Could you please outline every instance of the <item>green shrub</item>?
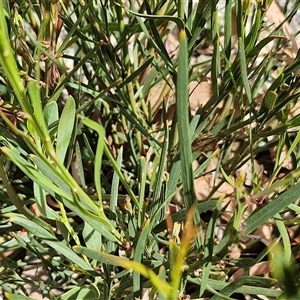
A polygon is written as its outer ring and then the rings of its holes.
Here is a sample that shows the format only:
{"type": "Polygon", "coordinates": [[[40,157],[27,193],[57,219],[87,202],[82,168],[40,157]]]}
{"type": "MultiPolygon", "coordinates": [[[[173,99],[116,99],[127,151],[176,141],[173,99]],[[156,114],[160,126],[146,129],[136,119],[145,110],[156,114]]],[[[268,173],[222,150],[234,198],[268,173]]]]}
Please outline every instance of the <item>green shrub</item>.
{"type": "Polygon", "coordinates": [[[141,299],[236,299],[236,294],[251,295],[257,299],[262,295],[275,298],[298,294],[298,266],[290,273],[286,271],[299,246],[291,243],[288,228],[298,223],[297,219],[286,219],[287,212],[295,216],[300,212],[296,202],[299,192],[298,176],[300,172],[298,164],[299,116],[291,113],[297,104],[299,91],[297,44],[286,27],[297,11],[299,4],[290,5],[285,17],[275,26],[265,21],[271,1],[226,1],[223,6],[216,1],[99,1],[32,2],[26,1],[0,2],[0,48],[1,134],[0,138],[1,214],[1,289],[8,299],[29,299],[28,285],[42,295],[54,299],[141,299]],[[266,278],[250,274],[251,268],[266,260],[271,249],[265,247],[251,257],[233,254],[260,243],[264,236],[253,232],[264,225],[272,226],[270,240],[280,240],[284,249],[284,261],[276,265],[279,269],[266,278]],[[209,84],[208,100],[197,106],[193,115],[188,105],[193,81],[209,84]],[[275,153],[267,180],[255,166],[259,155],[270,152],[275,153]],[[210,175],[214,183],[201,202],[195,191],[195,179],[210,175]],[[40,265],[47,278],[26,278],[23,269],[40,265]],[[291,170],[280,179],[284,164],[281,158],[283,152],[292,162],[291,170]],[[251,187],[245,188],[244,184],[249,174],[242,167],[250,164],[251,187]],[[228,193],[216,194],[225,183],[235,191],[228,193]],[[178,47],[173,53],[167,45],[173,36],[178,47]],[[231,281],[230,276],[239,268],[245,275],[231,281]],[[289,287],[286,283],[290,276],[294,282],[289,287]],[[225,201],[226,197],[235,203],[233,207],[225,201]],[[199,161],[196,171],[192,166],[193,161],[199,161]],[[213,171],[206,169],[215,160],[213,171]],[[195,58],[195,53],[201,53],[200,60],[195,58]]]}

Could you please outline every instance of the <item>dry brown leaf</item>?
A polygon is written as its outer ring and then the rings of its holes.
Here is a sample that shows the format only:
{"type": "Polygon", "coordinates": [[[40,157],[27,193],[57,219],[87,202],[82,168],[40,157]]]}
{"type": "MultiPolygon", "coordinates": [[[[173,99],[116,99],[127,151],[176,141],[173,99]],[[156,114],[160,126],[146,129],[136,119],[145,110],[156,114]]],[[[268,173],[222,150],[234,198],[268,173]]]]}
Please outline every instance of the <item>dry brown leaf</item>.
{"type": "Polygon", "coordinates": [[[51,196],[49,195],[46,196],[46,201],[49,206],[50,204],[50,206],[55,208],[59,208],[59,205],[54,201],[53,201],[51,196]]]}
{"type": "MultiPolygon", "coordinates": [[[[12,254],[14,253],[15,249],[11,249],[13,250],[9,250],[3,251],[1,252],[0,261],[1,263],[3,259],[3,257],[8,257],[12,254]]],[[[27,236],[27,231],[25,231],[19,230],[17,233],[18,236],[22,238],[27,236]]],[[[6,237],[1,237],[1,244],[7,241],[6,237]]],[[[11,239],[14,240],[15,240],[15,238],[11,239]]]]}
{"type": "Polygon", "coordinates": [[[78,167],[77,157],[75,153],[74,153],[72,158],[71,167],[71,171],[72,175],[76,182],[80,185],[82,184],[81,181],[79,172],[78,167]]]}
{"type": "Polygon", "coordinates": [[[272,241],[272,237],[273,231],[274,229],[272,225],[262,225],[257,228],[251,236],[258,236],[256,237],[261,239],[259,240],[264,243],[267,247],[268,245],[269,247],[270,241],[272,241]]]}
{"type": "Polygon", "coordinates": [[[290,119],[300,114],[300,103],[299,100],[291,110],[289,115],[289,119],[290,119]]]}
{"type": "MultiPolygon", "coordinates": [[[[216,179],[211,175],[205,175],[194,180],[195,191],[197,200],[200,201],[206,200],[207,198],[214,186],[218,184],[221,180],[222,179],[216,178],[216,179]]],[[[218,198],[224,195],[229,195],[233,193],[234,193],[234,189],[229,183],[225,182],[224,182],[220,187],[213,195],[214,198],[218,198]]]]}
{"type": "Polygon", "coordinates": [[[200,165],[198,161],[199,160],[195,160],[192,162],[192,166],[193,172],[196,171],[196,170],[200,165]]]}
{"type": "Polygon", "coordinates": [[[222,203],[222,207],[226,206],[226,210],[224,211],[220,217],[223,220],[229,223],[232,218],[236,207],[236,200],[234,196],[231,197],[228,197],[224,199],[222,203]]]}
{"type": "Polygon", "coordinates": [[[235,260],[240,258],[241,254],[241,248],[236,244],[232,245],[229,249],[229,259],[231,260],[235,260]]]}
{"type": "Polygon", "coordinates": [[[252,186],[253,182],[253,171],[255,170],[256,175],[260,178],[263,172],[263,166],[259,164],[258,164],[256,160],[254,160],[254,168],[252,162],[250,158],[246,163],[241,166],[236,172],[236,175],[240,177],[245,178],[245,180],[244,184],[247,186],[252,186]]]}
{"type": "MultiPolygon", "coordinates": [[[[195,194],[198,201],[205,201],[212,190],[214,186],[218,185],[218,183],[222,180],[218,178],[217,179],[212,175],[205,175],[194,180],[195,194]]],[[[223,196],[230,195],[234,193],[234,188],[228,183],[226,182],[225,181],[213,195],[214,198],[219,198],[223,196]]],[[[178,205],[182,205],[183,201],[182,194],[178,193],[173,197],[172,201],[178,205]]],[[[229,199],[231,198],[225,198],[222,202],[226,203],[231,200],[229,199]]]]}
{"type": "Polygon", "coordinates": [[[29,210],[30,208],[31,213],[32,212],[37,216],[41,216],[42,214],[39,209],[37,205],[37,203],[33,203],[32,205],[31,203],[29,210]]]}
{"type": "MultiPolygon", "coordinates": [[[[286,57],[280,55],[280,50],[278,54],[279,54],[280,57],[278,57],[279,60],[286,61],[284,62],[288,65],[286,66],[292,66],[294,62],[295,58],[295,55],[293,50],[292,47],[286,47],[281,49],[282,52],[288,56],[286,57]]],[[[281,71],[277,70],[276,69],[275,73],[279,73],[281,71]]],[[[298,75],[298,71],[296,71],[297,76],[298,75]]],[[[277,78],[277,77],[278,76],[274,77],[277,78]]]]}
{"type": "Polygon", "coordinates": [[[196,81],[192,81],[189,85],[190,95],[189,102],[190,100],[190,107],[192,114],[195,114],[198,108],[205,105],[209,100],[212,96],[212,87],[211,82],[207,81],[201,81],[200,83],[196,81]]]}
{"type": "MultiPolygon", "coordinates": [[[[175,88],[171,88],[167,83],[162,83],[164,84],[155,85],[150,91],[148,96],[148,100],[150,104],[153,113],[157,112],[161,106],[164,99],[167,104],[167,112],[168,120],[172,120],[175,109],[174,104],[176,100],[175,92],[175,88]]],[[[211,83],[208,80],[200,82],[194,81],[190,82],[189,87],[189,100],[191,112],[194,115],[199,107],[204,106],[212,96],[212,90],[211,83]]],[[[171,84],[171,81],[168,83],[171,84]]]]}
{"type": "MultiPolygon", "coordinates": [[[[284,167],[288,169],[288,170],[292,170],[293,168],[293,164],[291,156],[288,156],[288,148],[285,144],[283,148],[281,151],[279,160],[279,164],[282,164],[282,167],[284,167]]],[[[276,160],[277,150],[278,152],[278,147],[272,147],[274,148],[270,148],[270,155],[272,159],[272,160],[276,160]]]]}
{"type": "Polygon", "coordinates": [[[300,226],[296,225],[294,226],[293,226],[287,229],[290,237],[293,243],[294,244],[296,245],[300,243],[300,235],[298,235],[298,231],[299,227],[300,226]]]}
{"type": "MultiPolygon", "coordinates": [[[[264,261],[259,263],[258,263],[251,267],[249,271],[249,276],[255,276],[262,275],[267,276],[270,271],[269,261],[264,261]]],[[[236,280],[241,277],[245,276],[245,271],[244,269],[240,269],[234,273],[230,278],[230,281],[232,281],[236,280]]]]}
{"type": "Polygon", "coordinates": [[[171,57],[177,57],[178,55],[179,44],[178,35],[178,29],[176,26],[168,35],[168,36],[165,43],[165,47],[168,53],[171,57]]]}
{"type": "MultiPolygon", "coordinates": [[[[275,26],[279,26],[285,19],[286,18],[284,14],[282,13],[281,9],[277,3],[275,2],[277,1],[272,1],[272,2],[266,13],[266,15],[270,22],[274,23],[275,26]]],[[[293,34],[289,23],[285,22],[282,26],[282,29],[288,40],[290,40],[292,47],[293,55],[292,53],[294,59],[295,58],[299,48],[296,40],[294,35],[293,34]]]]}
{"type": "Polygon", "coordinates": [[[175,99],[175,90],[173,86],[172,90],[170,86],[171,84],[171,80],[169,80],[169,84],[165,82],[159,84],[152,87],[148,95],[148,100],[150,103],[151,108],[153,113],[155,113],[158,109],[162,103],[163,100],[165,100],[167,104],[171,105],[172,104],[174,103],[175,99]]]}

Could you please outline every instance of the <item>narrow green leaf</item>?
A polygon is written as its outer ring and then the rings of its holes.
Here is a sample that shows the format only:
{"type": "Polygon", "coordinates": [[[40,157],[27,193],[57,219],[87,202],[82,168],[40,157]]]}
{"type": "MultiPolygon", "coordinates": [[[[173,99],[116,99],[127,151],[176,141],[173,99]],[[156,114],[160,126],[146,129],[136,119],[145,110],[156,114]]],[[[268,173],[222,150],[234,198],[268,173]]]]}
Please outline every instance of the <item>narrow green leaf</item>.
{"type": "Polygon", "coordinates": [[[245,235],[249,234],[258,227],[266,222],[289,205],[299,199],[300,191],[300,182],[299,182],[288,190],[279,196],[271,202],[261,208],[252,214],[246,221],[246,228],[245,235]]]}
{"type": "MultiPolygon", "coordinates": [[[[146,162],[145,157],[142,156],[140,159],[139,164],[139,191],[138,196],[139,194],[140,207],[145,207],[144,203],[145,197],[146,179],[147,174],[146,173],[146,162]]],[[[144,217],[145,211],[144,208],[142,212],[141,210],[138,214],[138,221],[137,219],[138,225],[136,226],[141,227],[144,221],[144,217]]]]}
{"type": "MultiPolygon", "coordinates": [[[[274,279],[259,277],[263,286],[268,286],[268,288],[259,287],[257,283],[258,278],[254,278],[254,285],[244,285],[240,287],[239,287],[234,291],[237,293],[246,294],[259,295],[263,295],[276,298],[280,296],[283,292],[280,290],[272,289],[270,288],[278,282],[274,279]]],[[[214,279],[209,279],[208,283],[210,287],[211,287],[215,290],[221,290],[227,287],[230,284],[214,279]]],[[[200,285],[202,281],[198,278],[194,278],[190,276],[188,276],[188,281],[195,284],[200,285]]],[[[248,281],[247,277],[245,281],[248,281]]],[[[251,280],[252,277],[248,278],[251,280]]],[[[241,277],[244,278],[246,277],[241,277]]]]}
{"type": "MultiPolygon", "coordinates": [[[[146,221],[135,248],[133,259],[134,261],[138,262],[142,262],[142,257],[145,250],[145,246],[150,232],[151,227],[150,226],[150,220],[146,221]]],[[[142,288],[140,274],[136,273],[133,273],[133,291],[136,297],[142,296],[139,294],[142,290],[142,288]]]]}
{"type": "Polygon", "coordinates": [[[46,198],[47,194],[46,192],[37,182],[33,182],[33,189],[36,202],[38,206],[39,210],[43,215],[44,216],[50,219],[57,220],[59,220],[60,216],[52,209],[47,205],[46,198]]]}
{"type": "Polygon", "coordinates": [[[61,162],[64,162],[67,151],[69,145],[73,130],[75,119],[75,103],[74,99],[71,95],[68,99],[61,115],[58,127],[57,136],[56,153],[61,162]]]}
{"type": "MultiPolygon", "coordinates": [[[[156,224],[157,216],[158,216],[160,211],[158,207],[160,206],[159,200],[161,197],[164,190],[163,188],[164,178],[163,179],[165,170],[166,172],[167,153],[169,142],[169,133],[167,124],[165,124],[165,131],[163,147],[161,153],[159,160],[158,171],[154,174],[155,179],[154,190],[153,200],[153,204],[151,207],[150,215],[150,219],[153,224],[156,224]]],[[[156,168],[153,169],[156,170],[156,168]]]]}
{"type": "MultiPolygon", "coordinates": [[[[118,196],[119,184],[120,180],[118,175],[115,171],[113,177],[112,181],[110,199],[110,219],[111,221],[114,226],[116,225],[116,221],[113,220],[113,215],[115,212],[118,205],[118,196]]],[[[121,167],[123,156],[123,148],[122,146],[119,150],[119,151],[116,162],[118,168],[121,169],[121,167]]]]}
{"type": "Polygon", "coordinates": [[[0,64],[3,69],[4,73],[7,77],[10,84],[15,92],[17,98],[22,109],[26,113],[32,112],[32,109],[28,100],[25,96],[25,90],[24,85],[20,77],[15,58],[11,46],[7,28],[7,23],[4,15],[6,10],[2,7],[6,5],[4,1],[0,1],[0,37],[1,35],[0,44],[0,64]]]}
{"type": "Polygon", "coordinates": [[[36,182],[51,195],[55,198],[57,198],[64,203],[64,205],[73,211],[85,221],[87,222],[95,229],[112,241],[116,241],[116,238],[121,239],[120,233],[115,229],[97,205],[82,191],[78,201],[78,196],[72,193],[71,187],[63,179],[63,177],[58,175],[56,169],[50,164],[40,158],[31,155],[32,160],[35,162],[42,172],[38,171],[34,166],[20,156],[15,149],[10,150],[2,147],[2,151],[32,180],[36,182]],[[98,213],[98,215],[92,213],[98,213]],[[100,224],[105,226],[99,226],[100,224]]]}
{"type": "Polygon", "coordinates": [[[56,102],[49,102],[45,105],[44,110],[44,115],[47,126],[53,125],[53,123],[57,122],[59,118],[58,106],[56,102]]]}
{"type": "Polygon", "coordinates": [[[187,37],[184,29],[180,29],[179,34],[179,61],[177,78],[176,93],[176,108],[179,136],[180,159],[181,163],[181,175],[183,187],[184,197],[185,206],[189,209],[192,205],[196,203],[196,198],[194,189],[194,185],[192,165],[191,136],[189,122],[189,93],[188,89],[189,79],[188,50],[187,37]]]}
{"type": "Polygon", "coordinates": [[[286,262],[290,262],[292,258],[292,246],[290,241],[290,237],[286,227],[285,226],[284,222],[281,217],[279,213],[278,212],[275,216],[274,214],[275,223],[280,235],[281,236],[284,249],[283,253],[284,257],[284,259],[286,262]]]}
{"type": "MultiPolygon", "coordinates": [[[[133,192],[121,171],[118,167],[116,162],[106,144],[104,139],[105,137],[105,132],[103,127],[99,124],[93,121],[88,118],[83,117],[79,115],[78,117],[80,118],[83,124],[89,127],[94,130],[98,133],[98,143],[100,143],[99,150],[100,148],[101,150],[100,146],[104,147],[104,151],[114,169],[117,173],[120,179],[120,180],[124,186],[132,200],[139,209],[141,209],[137,198],[133,192]]],[[[95,182],[98,194],[98,196],[101,200],[101,191],[99,183],[95,182]]],[[[100,178],[100,175],[95,174],[95,178],[100,178]]],[[[95,160],[100,160],[100,157],[96,157],[95,160]]],[[[100,170],[95,170],[95,172],[100,172],[100,170]]],[[[101,165],[98,161],[97,166],[101,165]]]]}
{"type": "Polygon", "coordinates": [[[248,70],[247,66],[247,62],[245,52],[245,50],[243,38],[240,37],[238,41],[239,49],[240,67],[242,81],[249,104],[251,105],[252,101],[252,98],[250,85],[249,83],[247,70],[248,70]]]}
{"type": "MultiPolygon", "coordinates": [[[[203,212],[211,210],[215,208],[217,204],[217,200],[212,200],[211,198],[211,200],[203,202],[198,203],[196,206],[196,213],[200,215],[203,212]]],[[[181,222],[184,220],[185,220],[187,213],[188,210],[187,209],[183,209],[173,214],[172,217],[173,222],[181,222]]],[[[157,234],[167,229],[167,225],[165,220],[163,221],[153,228],[153,233],[157,234]]]]}
{"type": "Polygon", "coordinates": [[[75,144],[76,162],[76,171],[78,174],[80,182],[80,187],[81,185],[84,189],[86,186],[85,177],[84,168],[83,164],[81,151],[80,148],[78,141],[77,140],[75,144]]]}
{"type": "Polygon", "coordinates": [[[36,133],[39,135],[35,137],[41,139],[45,142],[49,140],[47,125],[46,124],[42,106],[41,96],[40,92],[40,88],[37,81],[33,80],[32,80],[28,82],[27,87],[28,92],[33,110],[33,116],[32,114],[34,128],[36,133]]]}
{"type": "Polygon", "coordinates": [[[268,91],[264,99],[264,103],[267,109],[271,110],[273,109],[277,99],[278,95],[276,92],[272,91],[268,91]]]}
{"type": "Polygon", "coordinates": [[[10,200],[15,206],[17,208],[18,212],[23,214],[25,216],[30,219],[35,219],[35,220],[38,224],[40,226],[44,228],[51,229],[50,225],[46,222],[39,218],[35,215],[28,209],[24,203],[20,198],[13,187],[8,178],[7,173],[4,169],[3,164],[3,157],[1,157],[0,160],[0,176],[5,187],[10,200]]]}
{"type": "Polygon", "coordinates": [[[84,225],[83,231],[82,232],[82,236],[85,242],[86,246],[90,249],[96,250],[100,250],[102,246],[102,243],[101,234],[92,227],[89,223],[85,222],[84,225]]]}
{"type": "Polygon", "coordinates": [[[25,228],[32,233],[38,237],[43,239],[43,241],[51,247],[58,252],[62,254],[69,260],[76,265],[84,270],[89,271],[95,271],[90,266],[71,249],[64,243],[59,241],[55,236],[48,231],[38,225],[34,222],[23,217],[16,216],[12,218],[11,217],[11,221],[25,228]]]}
{"type": "Polygon", "coordinates": [[[122,267],[127,269],[131,269],[135,272],[140,274],[146,278],[149,278],[154,286],[168,299],[169,295],[171,295],[171,288],[167,282],[160,280],[157,274],[155,274],[152,270],[148,268],[144,265],[138,262],[132,261],[127,259],[112,255],[102,252],[96,252],[96,251],[79,246],[74,246],[73,248],[74,250],[100,262],[122,267]]]}
{"type": "MultiPolygon", "coordinates": [[[[221,291],[220,289],[220,294],[224,295],[225,296],[229,296],[237,292],[240,287],[245,286],[245,287],[248,286],[249,294],[256,294],[253,290],[251,293],[251,286],[255,287],[260,286],[263,282],[261,277],[251,276],[245,276],[239,278],[233,282],[229,284],[224,288],[221,291]]],[[[224,298],[219,296],[218,296],[214,296],[210,299],[213,300],[221,300],[224,298]]]]}
{"type": "Polygon", "coordinates": [[[82,299],[87,300],[95,300],[99,298],[95,298],[95,295],[91,289],[83,287],[74,287],[76,288],[72,288],[72,289],[56,298],[58,300],[78,300],[82,299]]]}
{"type": "Polygon", "coordinates": [[[207,288],[207,287],[209,276],[211,270],[213,257],[214,242],[215,230],[217,225],[217,221],[220,213],[220,209],[223,201],[225,199],[221,198],[220,198],[217,203],[216,208],[209,222],[207,229],[205,241],[204,252],[204,256],[203,273],[201,283],[200,292],[199,296],[200,295],[201,297],[207,288]]]}

